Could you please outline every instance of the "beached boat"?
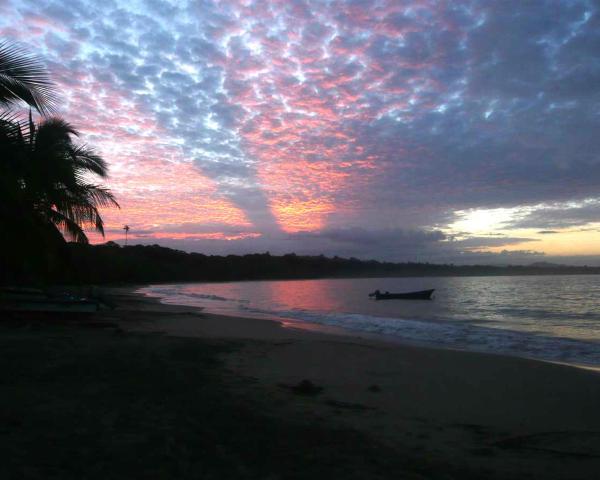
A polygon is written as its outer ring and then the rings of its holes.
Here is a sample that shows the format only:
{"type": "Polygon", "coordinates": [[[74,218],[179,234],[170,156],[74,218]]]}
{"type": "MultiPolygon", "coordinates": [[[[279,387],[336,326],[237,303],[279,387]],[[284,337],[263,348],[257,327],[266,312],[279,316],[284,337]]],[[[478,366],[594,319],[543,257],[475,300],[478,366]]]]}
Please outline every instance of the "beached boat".
{"type": "Polygon", "coordinates": [[[0,302],[12,301],[33,300],[40,300],[47,299],[48,296],[43,290],[34,288],[8,287],[0,287],[0,302]]]}
{"type": "Polygon", "coordinates": [[[427,300],[431,299],[432,293],[434,292],[434,288],[429,290],[426,290],[410,292],[400,293],[390,293],[388,292],[382,293],[378,290],[368,295],[371,297],[373,297],[377,300],[399,299],[408,300],[427,300]]]}
{"type": "Polygon", "coordinates": [[[99,311],[99,305],[97,301],[82,299],[47,299],[43,300],[11,301],[0,302],[0,311],[25,312],[45,312],[68,313],[93,313],[99,311]]]}
{"type": "Polygon", "coordinates": [[[34,312],[87,313],[92,313],[99,310],[100,305],[96,299],[82,298],[68,294],[64,294],[51,296],[41,290],[25,288],[0,288],[0,311],[11,312],[34,312]]]}

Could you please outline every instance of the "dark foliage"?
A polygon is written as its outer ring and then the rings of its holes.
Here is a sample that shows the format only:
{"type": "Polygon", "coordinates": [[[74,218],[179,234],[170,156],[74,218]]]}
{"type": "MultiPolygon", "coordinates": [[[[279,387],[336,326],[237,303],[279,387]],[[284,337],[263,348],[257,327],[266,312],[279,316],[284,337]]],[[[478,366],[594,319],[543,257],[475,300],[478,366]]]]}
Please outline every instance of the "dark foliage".
{"type": "Polygon", "coordinates": [[[220,281],[278,279],[407,276],[424,276],[463,275],[467,276],[492,275],[587,274],[600,273],[600,267],[570,267],[557,265],[523,266],[484,266],[480,265],[462,266],[419,263],[395,263],[320,256],[301,256],[294,254],[275,256],[268,253],[243,255],[209,256],[198,253],[188,253],[155,245],[121,247],[114,243],[99,245],[68,244],[69,266],[57,271],[58,275],[54,280],[63,283],[128,283],[204,281],[220,281]]]}

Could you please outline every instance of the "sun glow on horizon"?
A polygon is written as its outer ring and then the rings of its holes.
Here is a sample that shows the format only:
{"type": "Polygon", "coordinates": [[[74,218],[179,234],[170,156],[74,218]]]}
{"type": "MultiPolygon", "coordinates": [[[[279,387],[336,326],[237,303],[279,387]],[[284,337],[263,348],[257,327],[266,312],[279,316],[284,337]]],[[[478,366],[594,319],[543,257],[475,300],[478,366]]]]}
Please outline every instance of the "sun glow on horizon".
{"type": "Polygon", "coordinates": [[[459,218],[447,227],[449,233],[459,236],[467,235],[488,234],[491,232],[504,230],[505,224],[519,214],[523,210],[520,208],[498,208],[494,209],[473,209],[456,211],[455,215],[459,218]]]}

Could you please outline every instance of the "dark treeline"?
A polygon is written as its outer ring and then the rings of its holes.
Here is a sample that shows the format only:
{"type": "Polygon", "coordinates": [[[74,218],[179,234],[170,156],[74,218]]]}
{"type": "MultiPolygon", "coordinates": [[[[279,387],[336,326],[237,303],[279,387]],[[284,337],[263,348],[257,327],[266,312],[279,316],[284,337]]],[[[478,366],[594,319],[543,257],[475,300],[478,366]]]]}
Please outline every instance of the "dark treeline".
{"type": "Polygon", "coordinates": [[[67,263],[49,273],[51,282],[92,284],[203,281],[227,281],[242,280],[396,276],[457,276],[512,275],[585,274],[600,274],[600,267],[575,267],[547,264],[520,266],[445,265],[423,263],[397,263],[319,256],[303,256],[292,254],[277,256],[268,253],[244,255],[210,256],[198,253],[188,253],[155,245],[122,247],[111,242],[102,245],[68,244],[63,260],[67,263]]]}

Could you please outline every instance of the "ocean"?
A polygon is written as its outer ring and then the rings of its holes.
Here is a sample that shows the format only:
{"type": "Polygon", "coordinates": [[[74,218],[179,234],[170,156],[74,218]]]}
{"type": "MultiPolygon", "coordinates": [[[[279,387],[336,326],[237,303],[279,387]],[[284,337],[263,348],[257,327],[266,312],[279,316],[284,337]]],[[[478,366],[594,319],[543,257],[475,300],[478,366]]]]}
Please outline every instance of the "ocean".
{"type": "Polygon", "coordinates": [[[388,341],[502,354],[595,367],[600,367],[600,276],[584,275],[558,276],[431,277],[259,281],[152,285],[138,290],[146,295],[159,298],[165,303],[203,307],[208,313],[280,320],[290,327],[329,331],[342,331],[356,335],[383,336],[388,341]],[[431,301],[399,300],[375,301],[367,296],[374,290],[397,292],[420,290],[436,288],[431,301]]]}

